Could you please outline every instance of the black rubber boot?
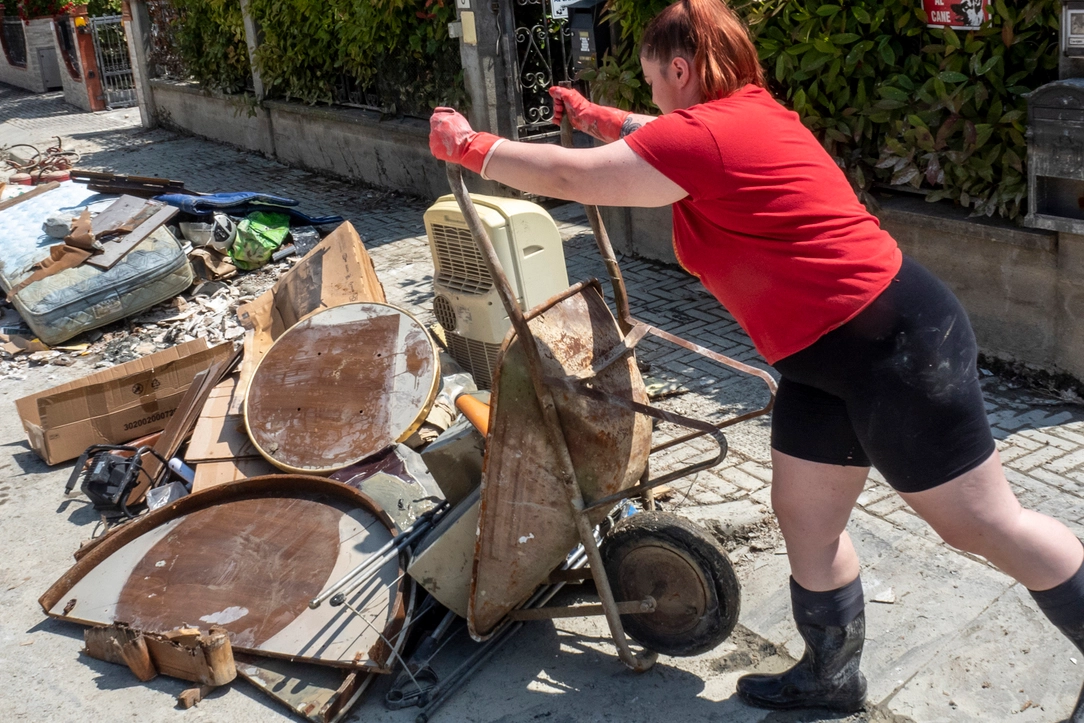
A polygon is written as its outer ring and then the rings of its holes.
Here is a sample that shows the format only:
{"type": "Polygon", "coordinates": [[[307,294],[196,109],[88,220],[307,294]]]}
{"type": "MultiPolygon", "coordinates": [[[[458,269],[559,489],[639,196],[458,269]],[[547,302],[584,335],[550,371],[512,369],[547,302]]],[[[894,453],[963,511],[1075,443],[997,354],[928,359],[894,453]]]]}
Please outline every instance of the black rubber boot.
{"type": "MultiPolygon", "coordinates": [[[[1050,590],[1030,592],[1040,608],[1053,624],[1084,654],[1084,564],[1080,569],[1067,581],[1050,590]]],[[[1064,723],[1084,723],[1084,688],[1082,688],[1072,715],[1064,723]]]]}
{"type": "Polygon", "coordinates": [[[806,644],[805,654],[794,667],[779,675],[747,675],[738,680],[737,691],[742,700],[752,706],[774,709],[819,708],[848,713],[863,709],[866,693],[866,681],[859,668],[865,633],[864,604],[860,579],[836,590],[824,592],[812,592],[801,587],[791,578],[792,605],[798,630],[806,644]]]}

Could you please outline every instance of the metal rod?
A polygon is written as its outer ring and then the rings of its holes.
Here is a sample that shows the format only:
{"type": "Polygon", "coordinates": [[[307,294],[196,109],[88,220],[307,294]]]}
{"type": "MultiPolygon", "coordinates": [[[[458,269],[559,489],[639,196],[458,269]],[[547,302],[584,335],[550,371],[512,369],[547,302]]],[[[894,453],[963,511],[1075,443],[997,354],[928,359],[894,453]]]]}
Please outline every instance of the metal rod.
{"type": "Polygon", "coordinates": [[[437,514],[447,507],[447,502],[443,502],[432,510],[419,517],[409,530],[393,538],[361,563],[309,602],[309,607],[314,610],[339,590],[359,576],[369,571],[372,567],[384,564],[390,556],[391,551],[397,552],[400,548],[413,540],[421,531],[426,530],[431,526],[437,514]]]}
{"type": "MultiPolygon", "coordinates": [[[[428,692],[435,695],[415,720],[416,723],[427,723],[435,712],[439,708],[460,689],[461,684],[483,664],[523,627],[526,623],[506,621],[483,645],[481,649],[464,661],[443,681],[428,692]]],[[[533,595],[523,607],[527,608],[545,605],[566,584],[562,582],[542,588],[533,595]]],[[[581,548],[578,552],[574,553],[564,569],[569,570],[582,568],[587,559],[585,551],[581,548]]]]}
{"type": "MultiPolygon", "coordinates": [[[[597,206],[584,204],[584,208],[612,286],[617,313],[617,320],[622,334],[626,335],[631,331],[635,323],[631,316],[626,286],[607,233],[599,214],[597,206]]],[[[572,126],[568,114],[564,113],[561,124],[561,145],[567,148],[573,148],[572,126]]],[[[561,83],[562,86],[571,87],[572,83],[561,83]]]]}
{"type": "Polygon", "coordinates": [[[473,237],[480,250],[509,318],[525,352],[529,374],[535,394],[541,408],[545,429],[556,455],[558,464],[557,475],[564,487],[581,542],[587,553],[600,599],[606,610],[606,618],[620,658],[630,669],[641,672],[650,668],[658,656],[647,651],[639,655],[633,653],[625,635],[611,587],[605,573],[591,523],[584,511],[584,503],[553,396],[543,380],[544,371],[539,350],[527,322],[504,273],[495,251],[467,190],[460,166],[448,163],[447,174],[452,190],[473,237]]]}
{"type": "Polygon", "coordinates": [[[433,525],[432,519],[420,525],[416,523],[409,532],[395,538],[398,542],[394,549],[384,554],[383,559],[371,561],[371,565],[368,569],[358,573],[354,578],[331,597],[331,605],[336,606],[341,605],[349,595],[367,582],[371,573],[399,555],[420,536],[429,531],[433,525]]]}

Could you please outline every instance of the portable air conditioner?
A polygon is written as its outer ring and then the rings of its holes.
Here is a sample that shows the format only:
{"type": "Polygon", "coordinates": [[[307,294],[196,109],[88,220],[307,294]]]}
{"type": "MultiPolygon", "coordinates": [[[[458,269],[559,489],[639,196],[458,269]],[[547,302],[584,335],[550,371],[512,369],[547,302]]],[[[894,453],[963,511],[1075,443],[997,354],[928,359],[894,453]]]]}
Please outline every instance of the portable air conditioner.
{"type": "MultiPolygon", "coordinates": [[[[480,252],[453,196],[448,195],[441,198],[425,212],[424,221],[434,262],[434,315],[445,331],[449,350],[454,359],[473,375],[479,388],[490,389],[500,345],[511,324],[480,252]]],[[[524,200],[471,195],[520,307],[527,310],[569,287],[561,237],[555,223],[548,213],[538,205],[524,200]]]]}

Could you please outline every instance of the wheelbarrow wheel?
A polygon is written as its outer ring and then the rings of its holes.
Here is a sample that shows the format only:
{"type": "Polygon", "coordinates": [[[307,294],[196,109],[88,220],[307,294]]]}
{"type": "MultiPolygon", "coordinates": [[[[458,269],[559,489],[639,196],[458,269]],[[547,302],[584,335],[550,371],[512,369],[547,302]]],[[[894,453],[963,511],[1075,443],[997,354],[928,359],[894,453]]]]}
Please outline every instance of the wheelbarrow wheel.
{"type": "Polygon", "coordinates": [[[712,650],[728,637],[737,622],[740,606],[740,586],[726,552],[708,531],[680,516],[660,511],[645,511],[624,519],[603,539],[600,550],[607,575],[617,601],[633,601],[652,596],[658,604],[654,613],[622,615],[622,623],[627,634],[651,651],[673,656],[693,656],[712,650]]]}

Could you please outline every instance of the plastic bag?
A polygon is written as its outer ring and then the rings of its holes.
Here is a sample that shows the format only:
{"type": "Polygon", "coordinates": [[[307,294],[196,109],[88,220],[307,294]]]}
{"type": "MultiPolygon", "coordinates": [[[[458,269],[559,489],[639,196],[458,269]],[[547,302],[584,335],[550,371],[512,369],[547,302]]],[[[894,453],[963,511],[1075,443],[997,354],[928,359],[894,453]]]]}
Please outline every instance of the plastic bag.
{"type": "Polygon", "coordinates": [[[283,242],[289,231],[289,216],[285,214],[259,211],[249,214],[238,224],[236,237],[229,253],[236,266],[243,270],[251,270],[259,268],[269,261],[273,253],[283,242]]]}

